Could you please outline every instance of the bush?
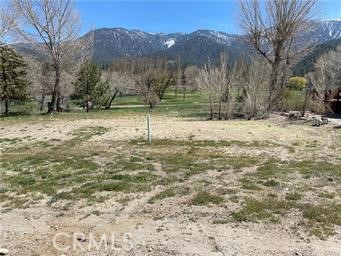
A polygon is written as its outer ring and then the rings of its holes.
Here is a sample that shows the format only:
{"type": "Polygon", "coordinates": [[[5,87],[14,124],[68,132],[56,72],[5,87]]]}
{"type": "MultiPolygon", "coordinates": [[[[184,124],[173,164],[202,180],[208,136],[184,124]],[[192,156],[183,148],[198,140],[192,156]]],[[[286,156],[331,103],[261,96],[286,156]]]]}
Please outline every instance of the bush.
{"type": "Polygon", "coordinates": [[[306,79],[303,77],[291,77],[288,82],[288,88],[292,90],[299,91],[301,91],[306,87],[307,83],[306,79]]]}
{"type": "Polygon", "coordinates": [[[285,89],[282,94],[281,101],[280,99],[279,105],[279,109],[282,111],[300,111],[302,110],[304,106],[305,92],[301,91],[297,91],[293,90],[285,89]]]}

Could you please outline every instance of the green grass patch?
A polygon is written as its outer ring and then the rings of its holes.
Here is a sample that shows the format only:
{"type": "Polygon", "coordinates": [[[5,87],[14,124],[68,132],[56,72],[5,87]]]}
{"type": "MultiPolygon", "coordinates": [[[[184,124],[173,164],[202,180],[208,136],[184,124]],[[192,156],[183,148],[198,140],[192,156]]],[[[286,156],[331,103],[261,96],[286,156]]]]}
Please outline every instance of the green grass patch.
{"type": "Polygon", "coordinates": [[[310,234],[317,236],[321,239],[325,239],[329,236],[335,234],[334,225],[341,225],[341,204],[333,204],[321,205],[315,205],[307,204],[303,206],[303,217],[307,219],[306,227],[310,234]]]}
{"type": "Polygon", "coordinates": [[[282,216],[286,214],[293,206],[293,204],[285,200],[281,200],[276,198],[268,197],[262,200],[258,200],[253,198],[247,198],[243,204],[242,209],[233,213],[232,214],[233,219],[240,222],[245,221],[257,222],[263,220],[268,220],[272,222],[278,222],[278,216],[282,216]]]}
{"type": "Polygon", "coordinates": [[[302,194],[299,193],[295,191],[296,192],[291,192],[286,194],[285,198],[288,200],[295,201],[300,200],[302,198],[302,194]]]}
{"type": "Polygon", "coordinates": [[[330,177],[339,179],[341,176],[341,164],[334,164],[330,162],[326,161],[305,160],[303,161],[290,161],[286,162],[275,159],[269,159],[258,167],[255,173],[251,173],[247,175],[255,179],[264,181],[274,179],[282,179],[286,177],[290,174],[297,173],[301,175],[306,178],[315,177],[330,177]]]}
{"type": "Polygon", "coordinates": [[[7,144],[12,145],[22,141],[22,139],[20,138],[0,138],[0,144],[7,144]]]}
{"type": "Polygon", "coordinates": [[[43,147],[34,143],[21,148],[19,153],[14,151],[7,152],[1,156],[1,169],[14,172],[15,174],[8,175],[2,174],[2,181],[6,184],[7,190],[2,197],[3,200],[12,200],[14,199],[6,195],[12,193],[30,198],[36,193],[40,193],[51,197],[50,204],[59,200],[75,200],[78,198],[89,198],[97,192],[106,191],[146,191],[151,189],[151,185],[158,180],[160,180],[158,176],[147,172],[140,172],[134,175],[119,174],[120,171],[155,171],[154,166],[150,163],[140,162],[127,160],[119,159],[112,165],[103,169],[96,163],[92,160],[92,156],[102,153],[94,148],[88,150],[84,150],[88,145],[82,146],[82,143],[88,141],[91,137],[105,133],[109,129],[101,127],[86,127],[70,133],[74,136],[70,140],[61,142],[45,142],[43,147]],[[72,188],[70,192],[56,192],[62,190],[69,190],[72,188]]]}
{"type": "MultiPolygon", "coordinates": [[[[280,144],[270,141],[248,141],[226,140],[227,141],[221,140],[218,141],[214,140],[195,140],[191,139],[187,140],[162,139],[161,139],[155,139],[151,142],[153,146],[172,146],[193,147],[204,148],[208,147],[219,148],[235,146],[240,147],[253,148],[276,147],[282,146],[280,144]]],[[[140,139],[130,140],[130,144],[135,145],[137,144],[142,145],[148,145],[146,141],[140,139]]]]}
{"type": "Polygon", "coordinates": [[[332,199],[336,197],[336,193],[332,192],[324,191],[321,192],[317,195],[322,198],[332,199]]]}
{"type": "Polygon", "coordinates": [[[214,195],[208,192],[207,192],[203,191],[205,192],[200,192],[195,195],[190,201],[190,204],[193,205],[200,205],[200,206],[212,204],[220,204],[224,202],[224,198],[220,196],[214,195]]]}
{"type": "Polygon", "coordinates": [[[273,179],[268,179],[270,180],[267,180],[261,183],[265,186],[270,187],[276,187],[280,186],[280,182],[277,181],[273,179]]]}
{"type": "Polygon", "coordinates": [[[244,168],[253,166],[259,163],[259,159],[255,158],[257,157],[247,156],[229,156],[231,157],[226,157],[224,162],[230,166],[231,166],[232,169],[236,170],[244,168]]]}
{"type": "Polygon", "coordinates": [[[247,190],[252,190],[259,191],[263,189],[255,183],[256,182],[252,180],[247,178],[243,178],[239,180],[241,184],[241,188],[247,190]]]}
{"type": "Polygon", "coordinates": [[[152,204],[163,199],[176,196],[176,193],[174,188],[168,188],[154,196],[148,200],[148,203],[152,204]]]}

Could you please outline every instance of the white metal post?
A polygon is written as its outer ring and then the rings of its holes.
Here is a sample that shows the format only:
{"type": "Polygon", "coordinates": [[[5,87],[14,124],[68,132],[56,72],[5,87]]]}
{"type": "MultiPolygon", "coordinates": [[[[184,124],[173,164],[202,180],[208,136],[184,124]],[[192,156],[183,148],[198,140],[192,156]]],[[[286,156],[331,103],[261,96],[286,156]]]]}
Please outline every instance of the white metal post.
{"type": "Polygon", "coordinates": [[[152,136],[151,123],[151,117],[149,113],[147,116],[147,134],[148,138],[146,139],[148,139],[148,143],[151,144],[152,140],[152,136]]]}

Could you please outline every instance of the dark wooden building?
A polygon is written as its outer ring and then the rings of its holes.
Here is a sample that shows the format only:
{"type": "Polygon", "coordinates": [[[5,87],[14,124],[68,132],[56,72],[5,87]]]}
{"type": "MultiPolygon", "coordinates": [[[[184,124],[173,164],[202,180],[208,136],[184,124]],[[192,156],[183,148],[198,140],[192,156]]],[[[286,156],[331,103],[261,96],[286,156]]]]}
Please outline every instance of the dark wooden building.
{"type": "Polygon", "coordinates": [[[336,114],[341,114],[341,87],[331,93],[331,95],[328,100],[330,105],[331,110],[336,114]]]}

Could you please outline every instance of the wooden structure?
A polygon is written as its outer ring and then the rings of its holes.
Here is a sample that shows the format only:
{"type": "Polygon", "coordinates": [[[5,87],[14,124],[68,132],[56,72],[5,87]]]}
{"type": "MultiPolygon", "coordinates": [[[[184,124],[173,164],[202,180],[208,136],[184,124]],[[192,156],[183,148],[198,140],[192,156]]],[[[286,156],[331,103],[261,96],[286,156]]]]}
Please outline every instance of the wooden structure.
{"type": "Polygon", "coordinates": [[[327,102],[329,102],[330,107],[332,111],[336,114],[341,114],[341,87],[336,90],[330,93],[330,97],[328,97],[327,102]]]}

